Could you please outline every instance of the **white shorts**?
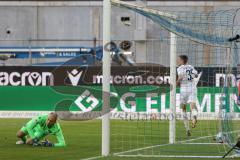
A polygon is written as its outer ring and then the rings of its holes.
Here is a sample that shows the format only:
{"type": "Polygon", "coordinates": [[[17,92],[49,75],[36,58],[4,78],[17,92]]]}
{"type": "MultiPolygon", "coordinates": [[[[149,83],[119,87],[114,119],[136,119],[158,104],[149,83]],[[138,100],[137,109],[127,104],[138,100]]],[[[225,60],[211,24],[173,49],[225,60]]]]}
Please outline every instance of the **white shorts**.
{"type": "Polygon", "coordinates": [[[180,91],[180,103],[183,104],[192,103],[196,103],[197,95],[197,90],[190,90],[192,91],[182,90],[184,91],[180,91]]]}

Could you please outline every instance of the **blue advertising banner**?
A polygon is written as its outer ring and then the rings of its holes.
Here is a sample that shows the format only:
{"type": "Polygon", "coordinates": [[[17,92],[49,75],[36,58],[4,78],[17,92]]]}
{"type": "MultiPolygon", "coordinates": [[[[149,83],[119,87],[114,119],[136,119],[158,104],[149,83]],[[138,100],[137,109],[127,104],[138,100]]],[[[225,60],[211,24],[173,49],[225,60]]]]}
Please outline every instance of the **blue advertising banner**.
{"type": "Polygon", "coordinates": [[[97,60],[102,58],[102,46],[100,46],[95,48],[89,47],[30,47],[32,48],[26,47],[8,47],[0,48],[0,55],[4,55],[9,57],[10,58],[29,58],[31,54],[32,59],[33,58],[71,58],[80,56],[86,54],[96,55],[97,60]]]}

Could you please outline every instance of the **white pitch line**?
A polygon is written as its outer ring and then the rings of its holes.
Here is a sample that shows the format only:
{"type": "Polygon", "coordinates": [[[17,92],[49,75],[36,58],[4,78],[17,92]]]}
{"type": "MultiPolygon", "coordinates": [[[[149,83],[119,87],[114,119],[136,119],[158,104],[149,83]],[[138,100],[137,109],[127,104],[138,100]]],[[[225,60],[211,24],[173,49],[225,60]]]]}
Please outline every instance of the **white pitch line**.
{"type": "Polygon", "coordinates": [[[228,145],[225,143],[183,143],[185,146],[185,144],[190,145],[228,145]]]}
{"type": "Polygon", "coordinates": [[[211,135],[209,136],[205,136],[192,139],[180,141],[176,142],[179,143],[183,143],[186,142],[184,143],[189,142],[202,139],[208,138],[216,136],[217,135],[211,135]]]}
{"type": "MultiPolygon", "coordinates": [[[[177,143],[181,143],[195,141],[196,140],[208,138],[216,136],[217,135],[212,135],[208,136],[205,136],[193,139],[185,140],[177,142],[177,143]]],[[[240,132],[240,130],[236,130],[236,131],[225,132],[228,133],[233,133],[240,132]]]]}
{"type": "MultiPolygon", "coordinates": [[[[201,158],[206,159],[204,158],[213,159],[219,159],[223,157],[221,156],[181,156],[165,155],[117,155],[120,157],[146,157],[150,158],[148,157],[157,158],[201,158]]],[[[230,157],[225,157],[228,158],[232,158],[230,157]]]]}
{"type": "Polygon", "coordinates": [[[141,148],[135,149],[130,150],[121,152],[115,153],[112,155],[117,155],[126,153],[138,151],[151,148],[159,147],[163,146],[172,145],[168,143],[166,144],[165,144],[150,146],[141,148]]]}

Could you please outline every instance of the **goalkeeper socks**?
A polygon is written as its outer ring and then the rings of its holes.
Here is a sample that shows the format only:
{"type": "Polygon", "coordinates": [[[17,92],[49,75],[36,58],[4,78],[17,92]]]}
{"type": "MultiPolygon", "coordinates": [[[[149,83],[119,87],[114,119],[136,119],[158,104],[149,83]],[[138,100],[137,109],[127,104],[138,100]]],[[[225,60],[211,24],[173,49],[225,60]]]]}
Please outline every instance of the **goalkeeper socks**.
{"type": "Polygon", "coordinates": [[[188,119],[187,114],[186,112],[183,112],[183,120],[186,131],[187,131],[191,130],[189,128],[189,123],[188,119]]]}
{"type": "Polygon", "coordinates": [[[22,137],[21,140],[25,143],[26,143],[26,139],[27,141],[26,136],[22,137]]]}

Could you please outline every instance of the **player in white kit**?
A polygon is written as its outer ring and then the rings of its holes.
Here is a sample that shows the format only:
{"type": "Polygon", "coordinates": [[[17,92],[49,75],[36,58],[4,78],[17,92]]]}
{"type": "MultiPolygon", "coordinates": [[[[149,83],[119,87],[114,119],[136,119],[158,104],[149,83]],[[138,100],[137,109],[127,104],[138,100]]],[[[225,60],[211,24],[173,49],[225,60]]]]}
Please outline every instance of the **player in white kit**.
{"type": "Polygon", "coordinates": [[[186,129],[188,137],[189,136],[191,136],[188,119],[186,111],[186,106],[189,102],[190,106],[192,123],[192,128],[196,128],[197,118],[196,100],[197,98],[197,89],[196,84],[194,79],[198,77],[198,73],[197,72],[194,68],[193,66],[187,64],[188,60],[188,57],[185,55],[180,55],[177,59],[177,65],[179,66],[177,69],[177,73],[178,77],[177,81],[177,85],[180,85],[180,101],[183,115],[184,125],[186,129]]]}

